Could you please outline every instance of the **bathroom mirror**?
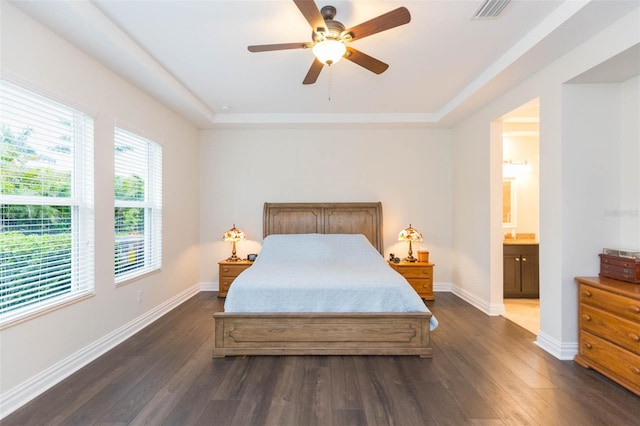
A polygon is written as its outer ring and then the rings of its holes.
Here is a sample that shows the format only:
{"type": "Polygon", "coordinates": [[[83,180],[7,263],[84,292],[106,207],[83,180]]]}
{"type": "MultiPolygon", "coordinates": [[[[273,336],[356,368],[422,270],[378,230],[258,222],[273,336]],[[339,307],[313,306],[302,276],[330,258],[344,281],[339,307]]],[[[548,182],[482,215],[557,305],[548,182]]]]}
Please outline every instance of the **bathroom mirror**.
{"type": "Polygon", "coordinates": [[[503,211],[502,215],[503,227],[516,227],[516,189],[515,179],[511,178],[503,178],[503,211]]]}

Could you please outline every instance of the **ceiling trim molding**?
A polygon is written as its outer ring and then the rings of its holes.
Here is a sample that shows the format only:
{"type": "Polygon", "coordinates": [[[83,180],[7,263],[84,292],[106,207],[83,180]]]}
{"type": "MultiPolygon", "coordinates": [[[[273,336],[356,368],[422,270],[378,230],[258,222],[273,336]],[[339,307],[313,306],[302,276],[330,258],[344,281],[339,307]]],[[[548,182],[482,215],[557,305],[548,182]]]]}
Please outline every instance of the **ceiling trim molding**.
{"type": "Polygon", "coordinates": [[[526,36],[517,43],[488,68],[461,91],[437,112],[438,120],[442,119],[464,103],[470,97],[484,87],[492,80],[532,49],[536,45],[560,27],[593,0],[577,0],[575,1],[565,1],[544,20],[539,24],[526,36]]]}
{"type": "Polygon", "coordinates": [[[171,73],[108,17],[95,5],[88,1],[68,1],[67,5],[75,11],[86,20],[89,25],[91,25],[107,37],[122,51],[146,69],[156,78],[157,78],[209,122],[215,122],[215,114],[194,94],[187,88],[171,73]]]}
{"type": "Polygon", "coordinates": [[[365,114],[354,114],[332,113],[325,114],[285,113],[275,113],[271,114],[217,114],[213,123],[217,125],[232,124],[273,124],[280,125],[289,123],[294,124],[386,124],[432,124],[437,122],[438,118],[436,114],[426,113],[413,113],[365,114]]]}

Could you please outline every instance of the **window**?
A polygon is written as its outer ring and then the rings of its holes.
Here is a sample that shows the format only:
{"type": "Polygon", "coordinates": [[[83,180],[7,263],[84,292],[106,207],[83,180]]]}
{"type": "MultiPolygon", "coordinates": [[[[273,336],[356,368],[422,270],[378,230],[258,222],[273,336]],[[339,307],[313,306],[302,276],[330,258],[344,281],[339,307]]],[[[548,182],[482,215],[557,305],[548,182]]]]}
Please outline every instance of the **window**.
{"type": "Polygon", "coordinates": [[[94,286],[93,130],[93,118],[86,114],[13,84],[5,80],[0,80],[0,129],[2,134],[0,156],[0,327],[92,294],[94,286]]]}
{"type": "Polygon", "coordinates": [[[116,127],[114,156],[115,172],[114,188],[115,198],[115,269],[116,283],[120,284],[159,269],[161,265],[162,249],[162,147],[156,143],[116,127]]]}

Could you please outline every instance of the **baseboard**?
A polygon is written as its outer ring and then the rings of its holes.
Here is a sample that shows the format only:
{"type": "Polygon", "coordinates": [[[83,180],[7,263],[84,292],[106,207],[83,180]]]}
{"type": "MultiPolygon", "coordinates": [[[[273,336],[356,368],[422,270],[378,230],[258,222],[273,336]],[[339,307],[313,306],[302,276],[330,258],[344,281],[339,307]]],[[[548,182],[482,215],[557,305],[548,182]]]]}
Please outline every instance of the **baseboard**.
{"type": "Polygon", "coordinates": [[[465,301],[478,309],[488,315],[493,316],[503,315],[505,312],[504,304],[500,303],[498,304],[489,304],[486,300],[482,299],[458,286],[452,283],[451,288],[451,292],[465,301]]]}
{"type": "Polygon", "coordinates": [[[203,282],[199,284],[199,287],[200,291],[218,291],[219,289],[219,285],[218,283],[210,282],[203,282]]]}
{"type": "Polygon", "coordinates": [[[578,342],[570,342],[566,343],[558,340],[539,330],[535,344],[555,357],[561,360],[573,360],[574,356],[578,353],[578,342]]]}
{"type": "Polygon", "coordinates": [[[451,292],[452,288],[452,284],[451,283],[443,282],[434,282],[433,285],[433,291],[436,292],[451,292]]]}
{"type": "Polygon", "coordinates": [[[193,296],[200,292],[201,284],[196,284],[121,327],[106,335],[93,343],[60,361],[28,380],[8,391],[0,395],[0,420],[80,369],[172,310],[193,296]]]}

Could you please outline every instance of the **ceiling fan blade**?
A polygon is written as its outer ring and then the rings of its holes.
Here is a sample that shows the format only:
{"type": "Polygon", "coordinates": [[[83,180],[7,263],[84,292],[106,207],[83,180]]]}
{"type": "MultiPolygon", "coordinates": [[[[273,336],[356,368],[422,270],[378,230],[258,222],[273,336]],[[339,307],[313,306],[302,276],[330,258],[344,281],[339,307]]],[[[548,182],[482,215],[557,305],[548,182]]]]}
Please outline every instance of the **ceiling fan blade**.
{"type": "Polygon", "coordinates": [[[327,32],[326,25],[321,13],[313,0],[293,0],[296,5],[302,14],[310,25],[314,33],[321,32],[327,32]]]}
{"type": "Polygon", "coordinates": [[[251,52],[259,52],[281,50],[307,48],[313,47],[313,43],[309,42],[302,42],[300,43],[288,43],[276,44],[256,45],[248,46],[248,50],[251,52]]]}
{"type": "Polygon", "coordinates": [[[347,47],[347,51],[343,57],[377,74],[381,74],[388,69],[389,65],[381,61],[350,47],[347,47]]]}
{"type": "Polygon", "coordinates": [[[314,61],[311,66],[302,83],[306,85],[315,83],[322,69],[324,64],[321,62],[316,58],[314,58],[314,61]]]}
{"type": "Polygon", "coordinates": [[[404,7],[401,7],[360,24],[346,30],[344,33],[351,33],[354,40],[363,38],[392,28],[409,23],[411,19],[408,9],[404,7]]]}

